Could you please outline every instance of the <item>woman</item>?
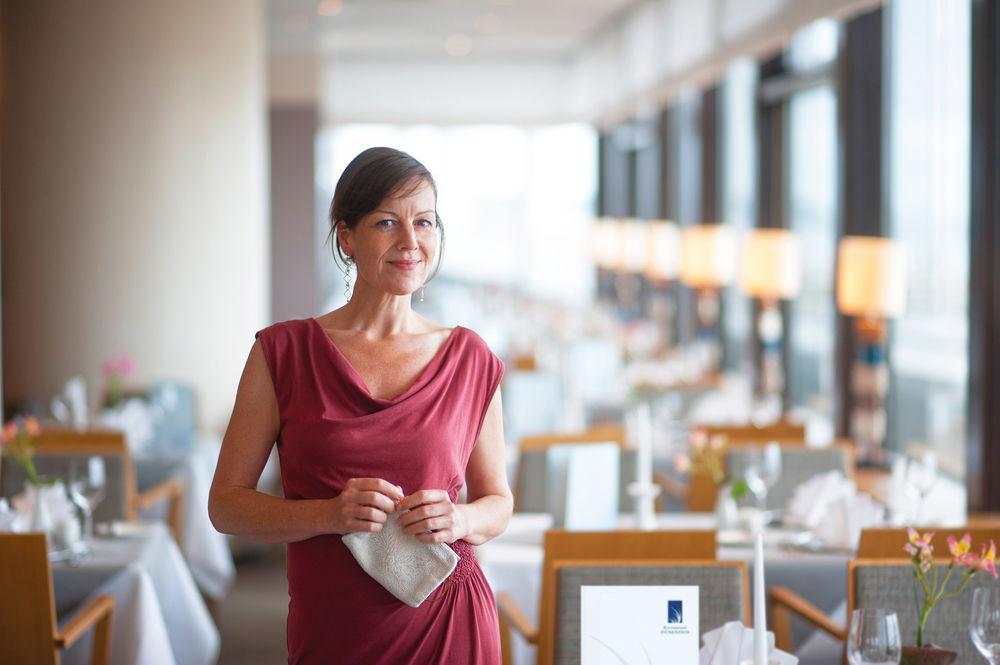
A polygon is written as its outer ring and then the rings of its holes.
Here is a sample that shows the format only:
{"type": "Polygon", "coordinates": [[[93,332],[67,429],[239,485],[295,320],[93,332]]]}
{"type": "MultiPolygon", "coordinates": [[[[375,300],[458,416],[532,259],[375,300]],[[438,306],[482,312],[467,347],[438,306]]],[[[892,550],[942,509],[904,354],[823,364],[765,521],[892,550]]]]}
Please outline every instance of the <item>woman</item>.
{"type": "Polygon", "coordinates": [[[210,494],[209,509],[214,526],[223,532],[270,542],[287,543],[289,610],[287,629],[289,663],[461,663],[500,663],[498,625],[493,596],[470,548],[504,531],[512,511],[512,497],[506,480],[499,385],[504,366],[477,334],[461,326],[448,330],[411,310],[411,295],[435,275],[430,266],[439,264],[443,229],[436,213],[436,186],[429,171],[410,155],[388,148],[373,148],[360,153],[348,166],[337,183],[330,214],[335,251],[348,271],[356,265],[357,280],[347,305],[317,318],[280,322],[258,332],[243,374],[210,494]],[[405,531],[425,543],[445,543],[461,557],[455,570],[417,609],[400,602],[362,570],[340,538],[346,533],[379,531],[394,512],[405,531]],[[257,482],[274,441],[277,441],[285,499],[256,492],[257,482]],[[467,486],[467,504],[454,503],[463,484],[467,486]]]}

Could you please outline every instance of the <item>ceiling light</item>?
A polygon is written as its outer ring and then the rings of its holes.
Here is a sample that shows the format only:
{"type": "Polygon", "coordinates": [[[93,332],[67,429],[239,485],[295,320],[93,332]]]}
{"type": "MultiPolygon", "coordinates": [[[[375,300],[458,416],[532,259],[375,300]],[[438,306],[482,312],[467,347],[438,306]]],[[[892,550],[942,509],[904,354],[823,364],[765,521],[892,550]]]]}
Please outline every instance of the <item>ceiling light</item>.
{"type": "Polygon", "coordinates": [[[476,18],[474,22],[474,27],[476,31],[482,34],[495,34],[500,32],[502,26],[499,18],[496,14],[490,13],[486,13],[476,18]]]}
{"type": "Polygon", "coordinates": [[[338,15],[342,12],[343,8],[342,0],[321,0],[317,6],[317,14],[326,17],[333,17],[338,15]]]}
{"type": "Polygon", "coordinates": [[[456,33],[449,36],[446,40],[445,45],[445,49],[448,54],[452,56],[459,57],[467,55],[472,51],[474,43],[471,37],[462,33],[456,33]]]}

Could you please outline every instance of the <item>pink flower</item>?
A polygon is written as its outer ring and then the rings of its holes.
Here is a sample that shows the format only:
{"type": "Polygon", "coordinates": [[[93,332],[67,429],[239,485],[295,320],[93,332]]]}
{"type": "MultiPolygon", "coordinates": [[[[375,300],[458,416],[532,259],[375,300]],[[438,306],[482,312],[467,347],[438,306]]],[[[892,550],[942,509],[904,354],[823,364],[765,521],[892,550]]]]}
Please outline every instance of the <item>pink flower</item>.
{"type": "Polygon", "coordinates": [[[976,566],[977,571],[986,570],[995,580],[998,576],[995,562],[996,554],[996,547],[994,541],[991,540],[988,552],[984,543],[982,547],[982,554],[976,566]]]}
{"type": "Polygon", "coordinates": [[[113,356],[105,360],[102,366],[102,373],[106,379],[114,376],[127,376],[132,374],[135,368],[134,362],[130,356],[126,355],[113,356]]]}
{"type": "Polygon", "coordinates": [[[969,564],[969,557],[971,546],[971,533],[966,533],[961,540],[957,540],[954,536],[949,536],[947,540],[950,552],[952,556],[952,564],[958,564],[965,565],[969,567],[974,567],[975,563],[969,564]]]}

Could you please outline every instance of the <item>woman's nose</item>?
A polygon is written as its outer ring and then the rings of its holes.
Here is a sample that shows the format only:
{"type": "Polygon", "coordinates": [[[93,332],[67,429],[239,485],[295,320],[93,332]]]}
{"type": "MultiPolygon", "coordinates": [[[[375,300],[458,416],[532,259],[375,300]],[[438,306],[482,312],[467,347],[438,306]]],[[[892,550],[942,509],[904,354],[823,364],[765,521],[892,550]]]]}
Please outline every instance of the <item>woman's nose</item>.
{"type": "Polygon", "coordinates": [[[400,248],[417,248],[417,240],[415,227],[411,224],[401,224],[402,233],[400,237],[400,248]]]}

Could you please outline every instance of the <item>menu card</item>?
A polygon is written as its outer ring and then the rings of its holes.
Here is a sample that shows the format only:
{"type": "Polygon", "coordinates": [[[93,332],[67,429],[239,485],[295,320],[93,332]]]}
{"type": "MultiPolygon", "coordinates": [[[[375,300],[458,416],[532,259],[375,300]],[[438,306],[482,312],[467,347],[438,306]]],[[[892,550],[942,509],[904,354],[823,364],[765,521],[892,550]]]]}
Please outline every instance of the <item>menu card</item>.
{"type": "Polygon", "coordinates": [[[698,586],[582,586],[581,591],[581,665],[647,665],[651,663],[669,663],[679,665],[696,665],[699,660],[699,635],[698,586]]]}

